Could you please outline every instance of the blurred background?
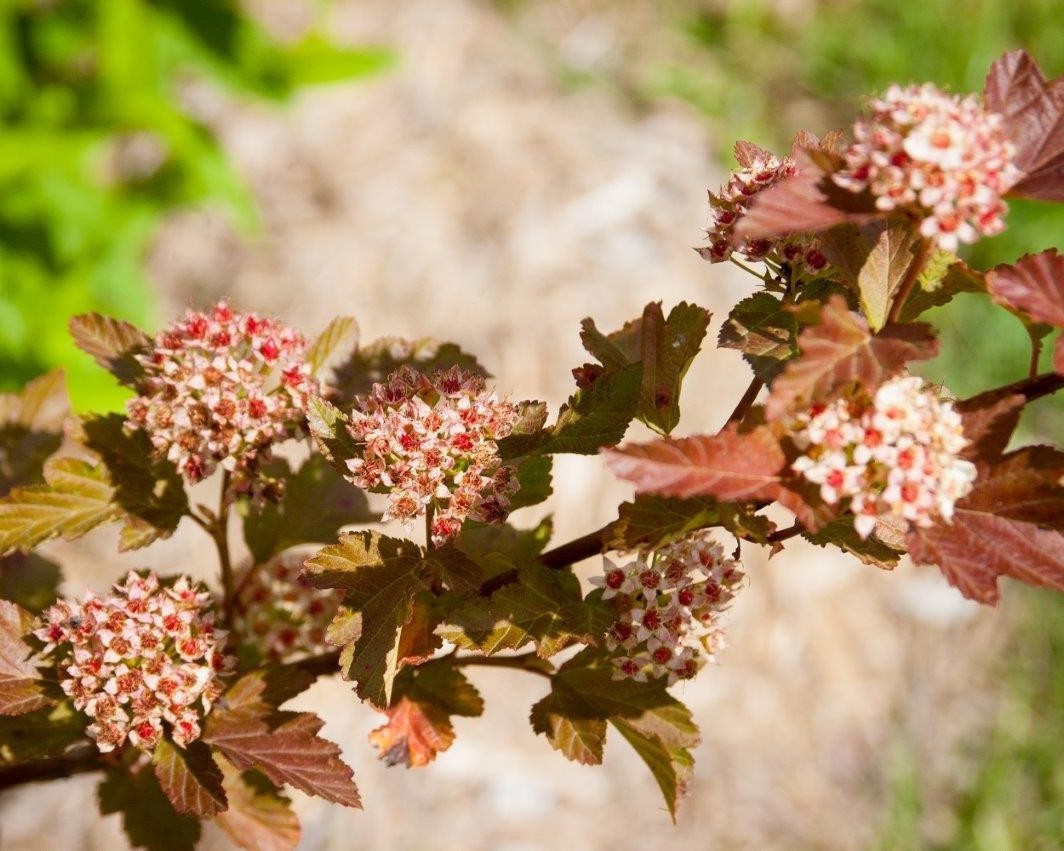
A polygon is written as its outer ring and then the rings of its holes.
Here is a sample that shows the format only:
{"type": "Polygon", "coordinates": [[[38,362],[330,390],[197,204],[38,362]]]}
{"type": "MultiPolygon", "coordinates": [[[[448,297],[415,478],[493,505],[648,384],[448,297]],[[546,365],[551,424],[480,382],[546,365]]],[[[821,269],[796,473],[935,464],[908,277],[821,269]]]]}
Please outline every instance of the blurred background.
{"type": "MultiPolygon", "coordinates": [[[[921,0],[749,0],[248,0],[0,0],[0,385],[7,390],[56,365],[66,369],[77,410],[120,408],[123,392],[72,347],[65,329],[70,314],[95,309],[155,329],[185,307],[228,297],[241,307],[276,314],[313,335],[339,312],[358,316],[364,337],[435,335],[477,353],[503,393],[560,404],[571,390],[570,368],[584,361],[576,334],[582,316],[612,330],[654,299],[698,301],[721,318],[753,285],[739,271],[708,266],[692,252],[709,218],[704,193],[727,176],[734,139],[747,138],[784,153],[794,132],[846,127],[866,96],[893,82],[932,81],[960,92],[981,90],[988,64],[1004,50],[1026,46],[1050,77],[1064,74],[1064,29],[1057,0],[921,0]]],[[[502,671],[477,673],[489,707],[483,719],[459,719],[457,744],[426,770],[384,769],[364,737],[380,720],[337,682],[322,682],[299,702],[322,712],[360,782],[367,811],[352,812],[300,798],[305,848],[553,849],[558,848],[1050,849],[1064,841],[1064,601],[1010,583],[996,612],[968,605],[931,570],[907,566],[887,575],[816,547],[795,544],[770,563],[752,549],[745,555],[751,583],[732,609],[729,650],[683,692],[705,734],[690,795],[673,829],[649,774],[621,742],[610,743],[604,768],[572,766],[529,731],[525,715],[543,688],[502,671]]],[[[976,295],[936,311],[945,351],[926,371],[962,396],[1024,375],[1029,343],[1020,324],[976,295]]],[[[93,780],[83,777],[0,797],[0,848],[124,848],[118,820],[93,815],[93,780]]],[[[86,546],[49,545],[71,569],[68,593],[102,587],[127,566],[195,573],[210,557],[210,545],[185,528],[146,552],[116,557],[112,531],[95,532],[86,546]]],[[[559,541],[607,522],[629,490],[608,478],[595,459],[560,458],[551,502],[559,541]]],[[[719,427],[748,381],[747,369],[731,351],[706,351],[689,374],[680,434],[719,427]]],[[[1005,234],[976,246],[968,259],[984,268],[1063,241],[1064,209],[1014,202],[1005,234]]],[[[1064,421],[1061,404],[1047,399],[1026,415],[1021,441],[1059,438],[1064,421]]],[[[204,847],[225,848],[224,838],[208,830],[204,847]]],[[[537,520],[534,508],[514,515],[519,525],[537,520]]]]}

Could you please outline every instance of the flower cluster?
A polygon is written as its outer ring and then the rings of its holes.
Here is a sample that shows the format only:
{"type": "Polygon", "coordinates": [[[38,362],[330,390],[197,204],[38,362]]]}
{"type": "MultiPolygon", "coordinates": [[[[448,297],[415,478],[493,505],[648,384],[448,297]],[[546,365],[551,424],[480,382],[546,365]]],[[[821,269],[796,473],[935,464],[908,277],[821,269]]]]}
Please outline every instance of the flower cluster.
{"type": "Polygon", "coordinates": [[[254,569],[240,588],[236,601],[233,629],[251,644],[261,658],[272,662],[287,663],[312,655],[323,653],[330,649],[325,642],[326,629],[338,610],[343,597],[342,591],[315,589],[300,578],[300,572],[309,552],[297,549],[284,552],[267,563],[254,569]]]}
{"type": "Polygon", "coordinates": [[[234,312],[223,300],[208,313],[188,311],[185,317],[157,335],[152,350],[136,358],[145,369],[140,396],[128,402],[128,426],[146,430],[157,452],[173,461],[186,479],[194,483],[208,477],[219,465],[232,473],[235,490],[253,489],[259,464],[268,457],[271,445],[287,436],[301,425],[308,395],[318,392],[317,382],[312,379],[304,359],[306,341],[290,327],[272,319],[234,312]]]}
{"type": "Polygon", "coordinates": [[[152,750],[164,733],[163,721],[169,726],[172,740],[182,747],[201,736],[200,722],[222,690],[218,673],[228,663],[222,652],[225,634],[214,629],[209,594],[182,577],[163,588],[154,574],[140,575],[130,571],[123,583],[114,585],[112,594],[100,599],[90,592],[81,603],[61,599],[44,613],[45,624],[33,633],[45,643],[44,654],[51,656],[64,676],[60,684],[77,709],[93,719],[87,730],[101,752],[108,752],[128,741],[142,750],[152,750]]]}
{"type": "Polygon", "coordinates": [[[976,466],[958,456],[967,444],[961,418],[951,403],[914,376],[900,376],[883,383],[872,397],[842,399],[815,407],[797,419],[795,441],[805,453],[792,464],[794,470],[819,487],[822,499],[832,505],[849,498],[858,534],[865,539],[874,529],[878,519],[896,519],[925,528],[938,517],[950,522],[956,502],[970,491],[976,476],[976,466]]]}
{"type": "Polygon", "coordinates": [[[744,577],[740,564],[725,555],[722,547],[700,533],[650,552],[639,552],[632,561],[620,567],[606,558],[604,576],[591,578],[592,583],[603,588],[603,599],[613,599],[619,616],[606,636],[607,647],[613,655],[614,679],[632,678],[639,681],[667,676],[670,685],[681,679],[690,679],[725,646],[723,633],[717,624],[718,617],[737,592],[744,577]]]}
{"type": "Polygon", "coordinates": [[[903,88],[896,85],[870,104],[870,114],[855,124],[853,141],[845,155],[845,168],[833,176],[836,183],[854,192],[870,189],[880,210],[906,210],[920,219],[920,232],[946,250],[955,251],[958,245],[1002,232],[1007,206],[1001,197],[1021,175],[1012,162],[1016,149],[1005,134],[1000,114],[988,113],[974,96],[949,96],[930,84],[903,88]]]}
{"type": "Polygon", "coordinates": [[[732,173],[728,181],[720,187],[717,193],[710,193],[712,220],[711,226],[707,231],[709,246],[699,251],[703,257],[713,263],[727,261],[734,251],[749,261],[758,262],[766,259],[788,263],[798,275],[807,273],[812,277],[826,269],[827,261],[819,249],[816,237],[809,235],[797,235],[776,239],[747,240],[736,247],[734,228],[746,213],[754,196],[782,180],[797,175],[797,163],[790,157],[779,158],[767,151],[749,143],[740,143],[735,150],[742,168],[732,173]]]}
{"type": "Polygon", "coordinates": [[[518,489],[513,468],[500,464],[496,441],[508,435],[518,418],[517,407],[486,391],[483,379],[456,366],[427,376],[405,365],[375,386],[370,394],[357,398],[348,429],[361,445],[362,455],[347,462],[353,483],[363,488],[388,491],[389,501],[383,520],[396,519],[409,523],[432,507],[434,513],[431,532],[433,542],[439,544],[457,535],[465,518],[489,522],[501,521],[508,514],[509,496],[518,489]]]}

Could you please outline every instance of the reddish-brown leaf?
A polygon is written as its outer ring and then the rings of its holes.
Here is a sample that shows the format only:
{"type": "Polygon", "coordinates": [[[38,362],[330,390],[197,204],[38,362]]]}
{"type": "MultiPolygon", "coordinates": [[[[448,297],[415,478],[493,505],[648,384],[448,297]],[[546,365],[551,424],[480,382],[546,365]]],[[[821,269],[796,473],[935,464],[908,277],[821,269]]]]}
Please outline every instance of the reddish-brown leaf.
{"type": "Polygon", "coordinates": [[[454,741],[454,730],[447,713],[435,705],[414,701],[403,695],[395,705],[384,711],[388,719],[387,723],[373,730],[369,735],[370,742],[380,750],[380,758],[389,765],[403,764],[409,767],[422,767],[433,761],[438,753],[447,750],[454,741]]]}
{"type": "Polygon", "coordinates": [[[825,171],[804,148],[796,148],[793,154],[799,169],[798,175],[779,182],[755,196],[748,212],[736,225],[734,232],[736,244],[751,240],[772,238],[792,233],[822,231],[847,221],[864,222],[882,215],[876,212],[871,196],[853,194],[834,185],[825,171]]]}
{"type": "Polygon", "coordinates": [[[1064,453],[1048,446],[1029,446],[1006,455],[991,466],[982,464],[976,486],[963,503],[966,509],[994,514],[999,517],[1064,530],[1064,487],[1060,484],[1064,476],[1064,453]]]}
{"type": "Polygon", "coordinates": [[[0,600],[0,715],[20,715],[47,706],[49,701],[41,692],[39,674],[31,660],[32,650],[22,639],[32,628],[34,617],[16,604],[5,600],[0,600]]]}
{"type": "Polygon", "coordinates": [[[865,319],[849,310],[842,296],[833,296],[823,307],[821,324],[804,329],[798,339],[801,355],[787,364],[787,368],[774,382],[766,404],[766,416],[772,421],[792,409],[825,398],[840,385],[857,382],[871,389],[902,370],[909,361],[931,358],[939,351],[932,327],[922,323],[887,326],[880,334],[872,335],[865,319]]]}
{"type": "Polygon", "coordinates": [[[748,432],[740,432],[734,423],[716,435],[662,440],[604,451],[606,463],[617,476],[635,483],[638,492],[659,494],[684,498],[710,494],[723,501],[734,501],[773,498],[785,458],[777,439],[767,427],[758,427],[748,432]]]}
{"type": "Polygon", "coordinates": [[[243,776],[225,757],[216,757],[223,774],[223,782],[229,805],[228,810],[216,816],[215,821],[239,847],[252,851],[293,851],[298,845],[301,833],[300,823],[287,798],[279,794],[271,784],[253,773],[243,776]]]}
{"type": "Polygon", "coordinates": [[[72,317],[69,323],[69,329],[76,345],[95,359],[98,364],[108,370],[123,384],[134,386],[140,378],[143,370],[135,356],[152,346],[152,340],[148,335],[130,323],[96,313],[88,313],[72,317]]]}
{"type": "Polygon", "coordinates": [[[185,748],[180,748],[163,738],[156,746],[152,758],[154,770],[161,787],[177,812],[204,817],[210,817],[226,810],[228,805],[222,782],[222,773],[213,759],[209,748],[201,741],[190,742],[185,748]]]}
{"type": "Polygon", "coordinates": [[[317,735],[324,723],[312,713],[296,713],[277,710],[278,697],[292,696],[287,690],[271,698],[268,674],[256,670],[239,679],[223,697],[224,703],[208,716],[203,740],[217,747],[241,771],[256,767],[278,786],[287,783],[308,794],[353,807],[361,807],[360,798],[350,768],[341,760],[339,746],[317,735]]]}
{"type": "Polygon", "coordinates": [[[1064,77],[1047,82],[1036,62],[1022,49],[1005,54],[992,65],[986,81],[984,97],[987,109],[1003,116],[1007,133],[1018,149],[1013,161],[1025,174],[1010,190],[1011,195],[1049,200],[1064,200],[1064,77]]]}
{"type": "Polygon", "coordinates": [[[961,453],[962,457],[968,460],[996,458],[1003,453],[1018,423],[1026,399],[1023,394],[1008,391],[992,390],[957,403],[955,407],[962,414],[964,433],[970,443],[961,453]]]}
{"type": "Polygon", "coordinates": [[[930,563],[938,565],[947,579],[967,597],[981,603],[993,605],[999,600],[998,576],[1008,576],[1036,586],[1064,590],[1064,535],[1054,530],[1047,530],[1033,524],[1008,519],[989,513],[958,508],[952,524],[938,524],[926,529],[916,529],[908,534],[907,543],[912,558],[919,563],[930,563]]]}
{"type": "Polygon", "coordinates": [[[1015,264],[1002,264],[986,273],[986,282],[989,292],[997,302],[1024,313],[1036,322],[1041,322],[1064,328],[1064,257],[1057,253],[1056,249],[1050,249],[1039,254],[1022,256],[1015,264]]]}

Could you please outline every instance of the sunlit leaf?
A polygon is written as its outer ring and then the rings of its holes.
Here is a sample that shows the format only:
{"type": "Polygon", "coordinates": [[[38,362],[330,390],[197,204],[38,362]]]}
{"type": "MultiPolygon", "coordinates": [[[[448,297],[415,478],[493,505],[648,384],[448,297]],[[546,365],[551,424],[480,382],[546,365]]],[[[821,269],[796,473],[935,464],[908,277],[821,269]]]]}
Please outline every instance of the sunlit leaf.
{"type": "Polygon", "coordinates": [[[31,660],[34,651],[22,639],[33,629],[34,617],[19,606],[7,600],[0,599],[0,715],[19,715],[43,708],[50,702],[41,690],[40,674],[31,660]]]}
{"type": "Polygon", "coordinates": [[[212,757],[209,748],[201,741],[193,741],[181,749],[163,737],[154,748],[152,759],[154,771],[162,789],[177,812],[204,817],[214,816],[228,808],[222,782],[222,774],[212,757]]]}
{"type": "Polygon", "coordinates": [[[223,776],[223,785],[229,805],[227,811],[217,815],[214,820],[237,846],[248,851],[294,851],[299,842],[301,833],[300,823],[287,798],[279,793],[275,787],[255,772],[240,773],[225,757],[215,755],[223,776]]]}
{"type": "Polygon", "coordinates": [[[90,355],[105,369],[112,373],[120,383],[134,388],[142,375],[143,369],[135,359],[136,355],[148,350],[152,344],[151,338],[131,323],[94,313],[73,316],[69,323],[70,332],[78,347],[90,355]]]}

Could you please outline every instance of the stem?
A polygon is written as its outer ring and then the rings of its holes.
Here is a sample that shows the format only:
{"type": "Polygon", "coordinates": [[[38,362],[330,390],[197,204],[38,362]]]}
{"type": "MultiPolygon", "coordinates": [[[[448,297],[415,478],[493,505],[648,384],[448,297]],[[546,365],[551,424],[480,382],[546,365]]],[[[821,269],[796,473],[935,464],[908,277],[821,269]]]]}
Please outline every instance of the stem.
{"type": "Polygon", "coordinates": [[[729,259],[731,263],[762,281],[765,281],[765,276],[757,272],[757,271],[738,260],[733,255],[729,259]]]}
{"type": "Polygon", "coordinates": [[[541,563],[553,569],[563,569],[605,551],[604,538],[612,523],[601,528],[543,553],[538,557],[541,563]]]}
{"type": "Polygon", "coordinates": [[[450,663],[455,667],[481,666],[486,667],[498,667],[516,669],[539,675],[550,679],[554,671],[553,666],[547,661],[541,658],[534,652],[530,652],[509,657],[497,656],[469,656],[456,658],[450,663]]]}
{"type": "Polygon", "coordinates": [[[734,423],[740,422],[753,404],[764,385],[764,381],[755,375],[747,389],[726,421],[726,425],[734,423]]]}
{"type": "Polygon", "coordinates": [[[895,296],[888,315],[888,323],[895,323],[899,321],[905,305],[931,255],[933,248],[933,241],[925,237],[921,237],[919,247],[913,261],[908,268],[895,296]]]}
{"type": "Polygon", "coordinates": [[[1042,339],[1031,333],[1031,354],[1029,366],[1028,377],[1033,379],[1038,373],[1039,361],[1042,349],[1042,339]]]}
{"type": "Polygon", "coordinates": [[[434,504],[430,501],[426,507],[425,520],[425,542],[426,551],[430,551],[434,548],[432,540],[432,529],[435,511],[434,504]]]}
{"type": "Polygon", "coordinates": [[[1064,388],[1064,375],[1053,372],[1049,372],[1032,376],[975,396],[963,401],[962,404],[991,394],[1004,396],[1017,394],[1023,395],[1028,403],[1040,398],[1050,395],[1064,388]]]}
{"type": "Polygon", "coordinates": [[[221,572],[221,578],[223,594],[223,603],[224,622],[227,627],[230,622],[235,603],[235,595],[234,572],[231,559],[228,538],[228,530],[229,508],[228,493],[230,482],[230,473],[226,470],[223,475],[219,505],[218,515],[210,530],[213,539],[217,550],[221,572]]]}
{"type": "Polygon", "coordinates": [[[106,766],[99,752],[93,751],[71,756],[33,760],[0,767],[0,790],[11,788],[26,783],[66,778],[79,774],[103,770],[106,766]]]}
{"type": "Polygon", "coordinates": [[[777,530],[767,536],[768,543],[773,544],[778,543],[801,534],[805,529],[800,523],[796,523],[784,529],[777,530]]]}

